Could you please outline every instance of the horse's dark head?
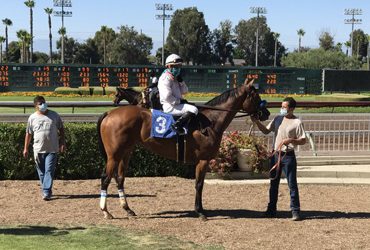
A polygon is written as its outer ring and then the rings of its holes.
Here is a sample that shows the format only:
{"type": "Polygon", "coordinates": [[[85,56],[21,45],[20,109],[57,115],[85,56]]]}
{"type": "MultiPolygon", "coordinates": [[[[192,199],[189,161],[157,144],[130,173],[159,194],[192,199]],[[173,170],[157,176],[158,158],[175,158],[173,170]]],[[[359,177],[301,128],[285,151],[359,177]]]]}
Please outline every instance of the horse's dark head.
{"type": "Polygon", "coordinates": [[[117,105],[121,102],[120,101],[124,99],[123,89],[118,87],[116,89],[115,99],[113,100],[114,106],[119,106],[117,105]]]}
{"type": "Polygon", "coordinates": [[[253,85],[253,80],[248,82],[248,80],[246,80],[245,84],[247,94],[247,98],[245,100],[243,104],[243,110],[257,117],[260,121],[264,121],[268,119],[270,114],[266,106],[267,102],[265,100],[261,100],[257,90],[253,85]]]}
{"type": "Polygon", "coordinates": [[[141,98],[141,93],[130,88],[123,88],[117,87],[116,89],[116,93],[115,98],[113,102],[115,106],[119,106],[117,105],[124,99],[128,101],[128,103],[132,104],[133,105],[137,105],[139,102],[141,98]]]}

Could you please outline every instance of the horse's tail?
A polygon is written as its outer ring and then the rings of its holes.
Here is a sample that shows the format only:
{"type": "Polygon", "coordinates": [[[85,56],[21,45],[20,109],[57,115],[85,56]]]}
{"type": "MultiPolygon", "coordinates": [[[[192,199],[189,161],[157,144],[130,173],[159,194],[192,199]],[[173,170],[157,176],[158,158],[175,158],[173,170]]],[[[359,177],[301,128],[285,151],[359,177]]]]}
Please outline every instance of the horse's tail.
{"type": "Polygon", "coordinates": [[[98,142],[99,148],[103,157],[106,162],[107,160],[107,155],[104,146],[101,136],[101,124],[103,120],[108,114],[108,112],[104,112],[99,118],[97,124],[98,140],[98,142]]]}

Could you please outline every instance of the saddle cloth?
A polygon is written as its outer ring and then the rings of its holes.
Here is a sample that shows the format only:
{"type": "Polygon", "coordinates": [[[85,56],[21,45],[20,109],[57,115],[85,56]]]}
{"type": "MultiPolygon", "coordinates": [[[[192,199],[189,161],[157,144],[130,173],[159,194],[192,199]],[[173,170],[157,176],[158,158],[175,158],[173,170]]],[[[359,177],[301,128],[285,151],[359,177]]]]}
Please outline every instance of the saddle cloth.
{"type": "MultiPolygon", "coordinates": [[[[152,118],[151,137],[164,138],[171,138],[176,136],[176,132],[171,129],[171,125],[175,122],[174,118],[172,115],[158,110],[153,109],[151,110],[152,114],[152,118]]],[[[185,131],[187,132],[186,128],[185,131]]]]}

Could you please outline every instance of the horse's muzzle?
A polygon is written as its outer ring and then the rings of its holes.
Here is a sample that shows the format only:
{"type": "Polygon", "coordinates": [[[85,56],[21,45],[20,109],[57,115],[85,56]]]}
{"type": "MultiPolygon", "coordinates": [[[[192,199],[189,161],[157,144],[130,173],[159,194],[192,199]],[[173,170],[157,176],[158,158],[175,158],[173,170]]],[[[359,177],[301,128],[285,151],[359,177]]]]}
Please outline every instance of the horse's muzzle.
{"type": "Polygon", "coordinates": [[[264,121],[268,120],[268,119],[270,115],[270,113],[267,108],[262,108],[264,109],[260,109],[258,112],[258,116],[260,121],[264,121]]]}

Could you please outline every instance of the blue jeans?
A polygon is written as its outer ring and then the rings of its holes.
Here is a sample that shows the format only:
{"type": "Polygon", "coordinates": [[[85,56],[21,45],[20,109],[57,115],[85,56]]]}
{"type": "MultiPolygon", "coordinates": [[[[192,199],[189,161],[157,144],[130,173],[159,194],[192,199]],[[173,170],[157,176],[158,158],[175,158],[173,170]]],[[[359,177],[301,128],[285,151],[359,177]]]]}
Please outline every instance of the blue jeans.
{"type": "MultiPolygon", "coordinates": [[[[297,181],[297,164],[295,155],[293,151],[287,153],[280,163],[280,170],[277,174],[275,170],[270,173],[270,177],[273,178],[278,174],[277,178],[274,180],[270,180],[269,200],[268,209],[271,210],[276,211],[277,207],[278,195],[280,180],[282,171],[284,171],[288,184],[290,191],[290,205],[291,211],[300,211],[299,191],[297,181]]],[[[271,168],[275,164],[278,159],[278,154],[276,153],[271,162],[271,168]]],[[[284,154],[282,151],[281,158],[284,154]]]]}
{"type": "Polygon", "coordinates": [[[55,171],[57,164],[57,153],[38,153],[36,159],[35,158],[36,166],[42,190],[44,196],[50,197],[52,195],[52,191],[53,179],[55,171]]]}

